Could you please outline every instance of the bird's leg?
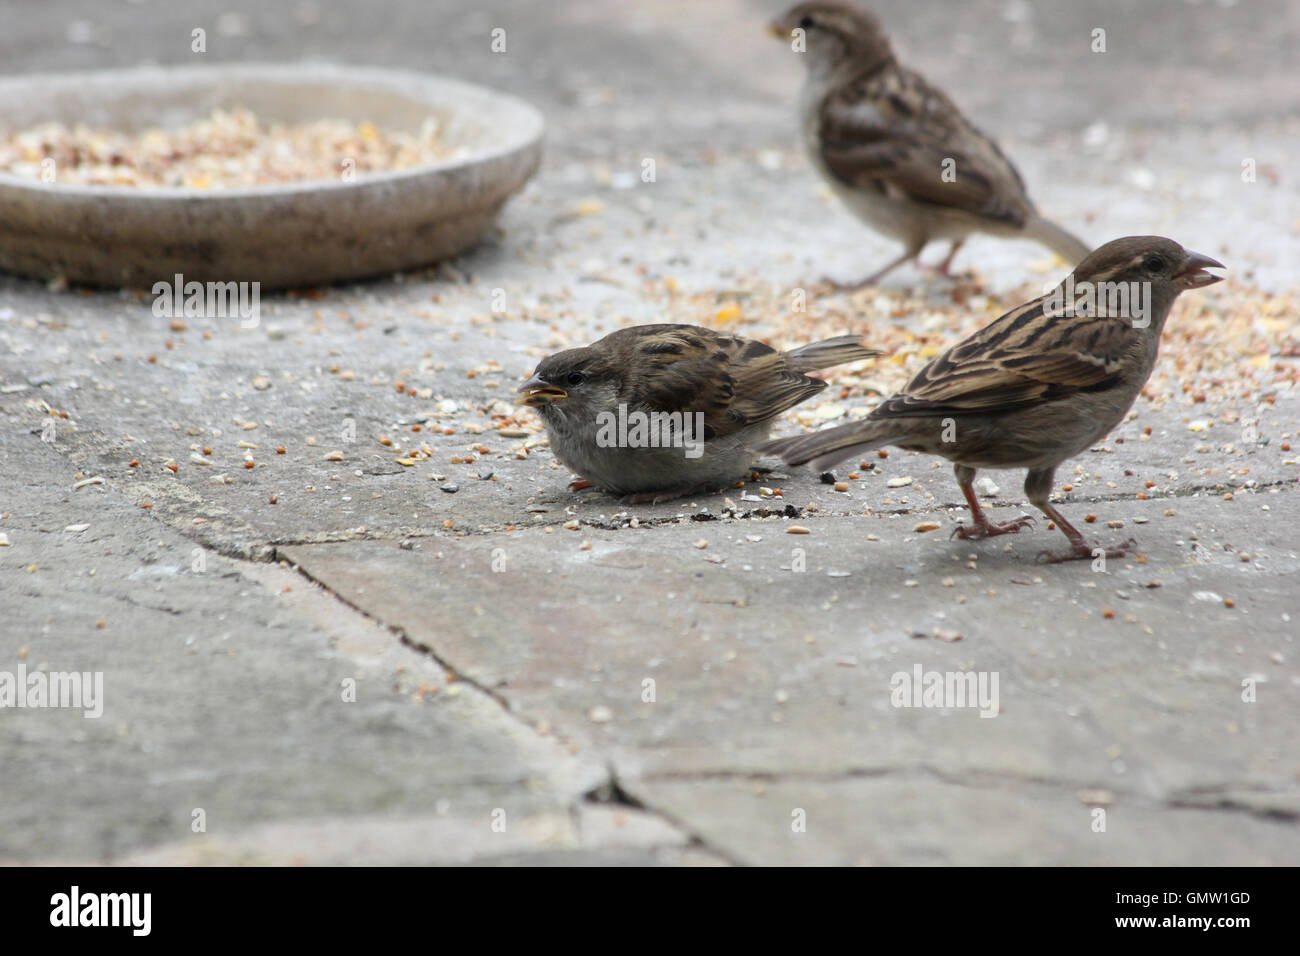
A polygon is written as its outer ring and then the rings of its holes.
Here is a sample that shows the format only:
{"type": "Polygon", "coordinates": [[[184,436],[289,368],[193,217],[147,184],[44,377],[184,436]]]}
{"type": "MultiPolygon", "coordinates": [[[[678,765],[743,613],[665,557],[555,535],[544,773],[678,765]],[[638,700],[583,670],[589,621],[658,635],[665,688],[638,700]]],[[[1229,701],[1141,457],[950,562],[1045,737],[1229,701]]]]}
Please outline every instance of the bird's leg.
{"type": "Polygon", "coordinates": [[[922,250],[924,243],[918,244],[913,243],[909,245],[901,255],[876,272],[856,283],[843,283],[829,277],[823,280],[835,289],[845,291],[855,291],[870,285],[876,285],[886,275],[900,265],[916,258],[922,250]]]}
{"type": "Polygon", "coordinates": [[[1048,501],[1039,506],[1050,519],[1058,525],[1070,541],[1070,547],[1062,551],[1053,551],[1045,550],[1039,553],[1038,560],[1044,563],[1060,563],[1071,560],[1090,559],[1103,555],[1108,558],[1119,558],[1128,555],[1136,545],[1136,541],[1131,538],[1119,544],[1104,548],[1099,545],[1089,545],[1080,532],[1048,501]]]}
{"type": "Polygon", "coordinates": [[[1069,540],[1071,546],[1063,551],[1043,551],[1038,554],[1038,561],[1046,563],[1059,563],[1070,560],[1094,558],[1103,554],[1108,558],[1125,557],[1137,543],[1132,539],[1111,547],[1090,546],[1082,534],[1050,503],[1050,494],[1053,483],[1054,469],[1029,471],[1025,484],[1025,491],[1030,501],[1060,528],[1069,540]]]}
{"type": "Polygon", "coordinates": [[[569,483],[568,488],[571,491],[579,491],[594,486],[593,482],[584,478],[579,477],[569,483]]]}
{"type": "Polygon", "coordinates": [[[953,241],[949,252],[945,259],[939,264],[938,269],[939,273],[945,276],[950,276],[950,268],[955,256],[965,242],[965,237],[953,241]]]}
{"type": "Polygon", "coordinates": [[[963,540],[1018,532],[1035,521],[1031,516],[1023,515],[1010,521],[998,523],[989,521],[978,501],[973,486],[976,469],[961,465],[955,465],[954,472],[972,513],[972,525],[958,525],[949,538],[957,537],[963,540]]]}

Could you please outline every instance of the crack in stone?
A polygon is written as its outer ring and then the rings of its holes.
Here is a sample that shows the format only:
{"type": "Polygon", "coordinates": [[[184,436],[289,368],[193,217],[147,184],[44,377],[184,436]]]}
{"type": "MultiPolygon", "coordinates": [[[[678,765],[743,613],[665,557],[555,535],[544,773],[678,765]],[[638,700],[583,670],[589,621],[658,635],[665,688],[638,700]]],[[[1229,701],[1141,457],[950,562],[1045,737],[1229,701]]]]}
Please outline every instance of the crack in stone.
{"type": "MultiPolygon", "coordinates": [[[[346,607],[394,635],[405,646],[430,658],[457,682],[462,682],[485,694],[515,718],[520,719],[511,710],[507,700],[491,688],[477,680],[462,673],[449,662],[442,658],[433,648],[413,640],[402,626],[386,622],[332,588],[327,582],[313,574],[299,564],[290,562],[293,570],[346,607]]],[[[278,560],[278,553],[271,560],[278,560]]]]}
{"type": "Polygon", "coordinates": [[[184,610],[162,605],[155,605],[137,600],[128,593],[120,593],[112,596],[112,597],[134,607],[146,610],[164,613],[174,616],[182,616],[186,613],[184,610]]]}
{"type": "Polygon", "coordinates": [[[1262,784],[1229,786],[1221,784],[1211,784],[1185,789],[1170,796],[1166,802],[1169,807],[1208,810],[1222,810],[1244,813],[1266,821],[1293,823],[1300,819],[1300,811],[1283,807],[1259,807],[1242,800],[1239,795],[1243,793],[1261,794],[1266,796],[1285,794],[1284,790],[1262,784]]]}
{"type": "Polygon", "coordinates": [[[657,817],[687,836],[689,847],[712,854],[732,866],[745,866],[745,862],[706,839],[704,835],[681,820],[635,796],[623,787],[615,766],[612,762],[606,764],[607,780],[583,795],[583,800],[592,803],[621,805],[657,817]]]}
{"type": "Polygon", "coordinates": [[[1088,790],[1106,790],[1134,804],[1157,808],[1239,812],[1267,822],[1293,823],[1300,818],[1300,812],[1278,807],[1256,807],[1234,798],[1233,794],[1244,791],[1279,795],[1285,791],[1260,785],[1246,787],[1211,784],[1177,792],[1153,800],[1135,791],[1117,789],[1113,784],[1081,783],[1037,775],[984,771],[965,772],[960,776],[930,765],[920,764],[904,767],[849,768],[839,771],[756,771],[734,770],[666,771],[640,775],[636,781],[647,783],[675,783],[745,781],[772,783],[832,783],[910,775],[927,775],[951,786],[996,790],[1008,783],[1015,783],[1071,790],[1077,793],[1088,790]],[[1197,802],[1196,797],[1201,794],[1220,797],[1216,802],[1197,802]]]}
{"type": "MultiPolygon", "coordinates": [[[[407,647],[430,658],[458,681],[465,683],[484,694],[498,705],[506,715],[536,734],[536,725],[514,710],[507,698],[478,680],[462,673],[430,646],[412,639],[401,626],[385,622],[341,595],[322,580],[297,564],[292,564],[293,569],[344,605],[393,634],[407,647]]],[[[724,851],[712,845],[696,832],[662,811],[628,794],[622,787],[612,764],[606,764],[608,779],[585,793],[569,808],[571,814],[576,812],[576,805],[582,801],[624,804],[658,817],[687,835],[691,846],[712,853],[734,865],[741,864],[724,851]]],[[[553,731],[552,736],[560,736],[553,731]]]]}

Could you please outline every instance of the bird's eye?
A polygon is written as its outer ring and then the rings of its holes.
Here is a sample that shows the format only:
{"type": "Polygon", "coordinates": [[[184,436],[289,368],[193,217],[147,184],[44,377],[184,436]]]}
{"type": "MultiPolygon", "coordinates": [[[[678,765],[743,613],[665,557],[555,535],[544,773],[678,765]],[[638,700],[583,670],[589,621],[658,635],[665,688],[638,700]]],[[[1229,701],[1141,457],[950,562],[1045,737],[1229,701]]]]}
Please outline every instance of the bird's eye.
{"type": "Polygon", "coordinates": [[[811,15],[804,15],[799,21],[798,26],[803,29],[806,30],[814,26],[814,21],[811,15]]]}
{"type": "Polygon", "coordinates": [[[566,383],[571,386],[579,386],[585,381],[585,377],[583,373],[579,371],[573,371],[566,377],[566,383]]]}
{"type": "Polygon", "coordinates": [[[1142,262],[1142,265],[1145,270],[1152,273],[1157,273],[1164,270],[1165,264],[1164,259],[1157,255],[1147,255],[1142,262]]]}

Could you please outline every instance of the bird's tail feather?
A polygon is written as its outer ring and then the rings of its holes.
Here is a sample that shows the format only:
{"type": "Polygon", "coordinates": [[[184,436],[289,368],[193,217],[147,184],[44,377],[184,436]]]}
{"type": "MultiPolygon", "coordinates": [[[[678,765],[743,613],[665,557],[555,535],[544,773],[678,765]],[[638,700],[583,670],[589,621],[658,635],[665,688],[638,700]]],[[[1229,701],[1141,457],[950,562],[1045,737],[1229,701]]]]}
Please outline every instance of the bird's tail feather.
{"type": "Polygon", "coordinates": [[[1082,241],[1061,227],[1041,216],[1036,216],[1024,229],[1024,235],[1048,247],[1075,266],[1090,253],[1091,249],[1082,241]]]}
{"type": "Polygon", "coordinates": [[[803,373],[832,367],[880,355],[880,351],[866,345],[860,335],[847,334],[809,344],[786,352],[785,357],[794,370],[803,373]]]}
{"type": "Polygon", "coordinates": [[[907,435],[900,435],[892,423],[860,421],[822,430],[809,434],[774,440],[766,443],[760,450],[763,454],[777,455],[790,465],[795,466],[811,463],[816,470],[823,471],[846,459],[874,450],[888,444],[907,439],[907,435]]]}

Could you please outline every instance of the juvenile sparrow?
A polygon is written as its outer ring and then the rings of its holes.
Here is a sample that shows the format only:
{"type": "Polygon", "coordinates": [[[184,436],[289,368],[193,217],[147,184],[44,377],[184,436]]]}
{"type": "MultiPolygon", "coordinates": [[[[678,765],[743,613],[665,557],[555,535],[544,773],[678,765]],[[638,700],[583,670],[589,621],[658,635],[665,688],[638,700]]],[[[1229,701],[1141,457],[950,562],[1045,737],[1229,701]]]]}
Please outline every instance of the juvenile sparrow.
{"type": "Polygon", "coordinates": [[[850,334],[781,353],[761,342],[686,324],[652,324],[617,330],[587,347],[562,351],[543,360],[532,377],[520,386],[520,403],[536,408],[544,421],[555,457],[584,480],[573,482],[572,489],[594,485],[636,504],[721,488],[740,478],[756,459],[755,448],[768,437],[772,418],[825,388],[826,383],[805,373],[881,354],[850,334]]]}
{"type": "Polygon", "coordinates": [[[1054,250],[1073,265],[1085,257],[1090,249],[1074,236],[1041,216],[1029,198],[1019,173],[994,142],[970,123],[943,92],[914,72],[899,64],[876,17],[865,9],[825,0],[798,4],[770,25],[771,32],[784,38],[801,37],[807,71],[799,106],[802,135],[813,164],[850,211],[878,232],[904,243],[903,254],[853,287],[875,283],[900,264],[915,258],[930,240],[951,240],[951,248],[939,269],[945,275],[965,239],[974,232],[1033,239],[1054,250]]]}
{"type": "MultiPolygon", "coordinates": [[[[971,538],[1017,532],[1034,519],[1024,516],[1003,524],[988,521],[971,486],[978,468],[1027,468],[1024,490],[1030,502],[1059,526],[1071,543],[1068,551],[1039,555],[1051,562],[1092,556],[1090,545],[1049,501],[1057,465],[1093,445],[1122,420],[1154,368],[1160,335],[1174,300],[1182,291],[1207,286],[1222,278],[1202,270],[1222,264],[1165,238],[1146,236],[1117,239],[1092,252],[1056,289],[1011,311],[926,364],[907,385],[860,421],[766,444],[762,451],[780,455],[789,465],[810,462],[818,470],[885,445],[939,455],[954,462],[956,477],[972,513],[972,524],[959,526],[954,535],[971,538]]],[[[1122,556],[1132,544],[1105,549],[1108,556],[1122,556]]]]}

